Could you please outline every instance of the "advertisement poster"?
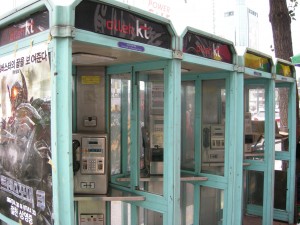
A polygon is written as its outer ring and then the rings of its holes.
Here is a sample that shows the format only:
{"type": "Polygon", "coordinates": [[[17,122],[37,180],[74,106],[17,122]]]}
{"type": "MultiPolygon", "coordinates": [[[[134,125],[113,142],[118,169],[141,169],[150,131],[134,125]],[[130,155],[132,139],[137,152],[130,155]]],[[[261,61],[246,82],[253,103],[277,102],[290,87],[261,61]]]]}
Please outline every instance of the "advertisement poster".
{"type": "Polygon", "coordinates": [[[35,225],[53,224],[52,205],[52,181],[51,152],[50,119],[51,110],[50,103],[51,91],[50,70],[49,59],[47,49],[47,43],[29,47],[23,50],[18,50],[11,54],[6,56],[0,57],[0,83],[1,87],[0,96],[0,159],[0,213],[9,218],[21,224],[37,224],[35,225]]]}

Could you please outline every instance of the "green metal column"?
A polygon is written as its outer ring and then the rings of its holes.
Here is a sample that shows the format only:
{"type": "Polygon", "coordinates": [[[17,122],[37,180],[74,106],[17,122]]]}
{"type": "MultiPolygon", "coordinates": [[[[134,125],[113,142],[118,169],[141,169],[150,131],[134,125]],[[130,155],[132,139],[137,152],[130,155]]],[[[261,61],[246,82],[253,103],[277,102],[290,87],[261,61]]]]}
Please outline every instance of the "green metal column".
{"type": "Polygon", "coordinates": [[[174,59],[168,61],[168,65],[165,74],[165,110],[166,108],[165,115],[166,126],[164,132],[166,143],[165,142],[164,163],[164,191],[165,197],[167,201],[167,214],[163,217],[164,225],[181,225],[180,216],[180,160],[181,118],[181,60],[174,59]]]}
{"type": "Polygon", "coordinates": [[[289,217],[288,220],[289,224],[294,224],[294,216],[295,198],[295,191],[296,173],[295,175],[296,169],[296,116],[296,97],[297,91],[296,84],[295,82],[290,85],[289,95],[288,110],[288,125],[289,139],[289,143],[290,161],[288,171],[288,182],[287,186],[289,190],[288,192],[287,201],[287,209],[289,217]]]}
{"type": "Polygon", "coordinates": [[[133,69],[132,74],[132,81],[131,96],[130,123],[130,136],[131,140],[130,151],[130,167],[131,175],[130,177],[131,187],[133,190],[137,187],[139,186],[140,166],[139,168],[140,152],[138,147],[139,145],[139,139],[138,137],[140,126],[139,109],[138,111],[139,105],[139,87],[138,78],[136,73],[133,69]]]}
{"type": "Polygon", "coordinates": [[[226,85],[226,103],[227,107],[226,114],[226,142],[228,139],[228,143],[225,143],[228,150],[227,157],[228,155],[228,162],[225,173],[228,178],[228,185],[225,191],[225,201],[227,198],[224,209],[224,220],[223,224],[227,224],[238,225],[242,224],[242,207],[243,179],[243,142],[244,107],[244,79],[242,73],[233,72],[229,78],[229,85],[226,85]]]}
{"type": "Polygon", "coordinates": [[[263,205],[263,223],[261,224],[268,225],[273,225],[273,214],[274,206],[273,208],[274,196],[274,183],[275,175],[274,171],[275,157],[275,102],[275,79],[267,79],[265,86],[265,116],[266,114],[265,121],[265,153],[264,158],[265,162],[264,177],[264,182],[263,205]]]}
{"type": "Polygon", "coordinates": [[[72,151],[72,82],[72,45],[73,26],[67,26],[71,20],[71,11],[69,7],[55,6],[53,10],[51,33],[52,38],[51,63],[52,95],[52,111],[51,120],[52,154],[54,166],[53,171],[53,191],[54,213],[54,220],[56,225],[74,225],[74,217],[73,186],[72,151]]]}

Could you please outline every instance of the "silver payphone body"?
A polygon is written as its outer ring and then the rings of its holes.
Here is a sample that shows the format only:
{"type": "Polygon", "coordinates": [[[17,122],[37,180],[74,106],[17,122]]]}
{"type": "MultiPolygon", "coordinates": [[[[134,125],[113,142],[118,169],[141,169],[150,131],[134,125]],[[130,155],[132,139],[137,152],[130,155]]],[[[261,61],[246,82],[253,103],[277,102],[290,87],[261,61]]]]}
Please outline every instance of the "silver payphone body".
{"type": "Polygon", "coordinates": [[[102,225],[106,224],[106,205],[105,201],[97,200],[98,195],[104,195],[108,193],[109,168],[108,155],[108,138],[105,123],[105,68],[98,66],[77,66],[73,82],[73,103],[74,117],[72,142],[73,146],[73,163],[74,185],[74,196],[77,202],[76,207],[76,214],[78,225],[102,225]],[[92,201],[86,201],[86,196],[92,199],[92,201]]]}
{"type": "Polygon", "coordinates": [[[74,166],[74,194],[106,194],[107,192],[108,181],[107,174],[108,170],[107,161],[107,135],[103,134],[73,134],[73,152],[74,156],[73,160],[74,166]]]}

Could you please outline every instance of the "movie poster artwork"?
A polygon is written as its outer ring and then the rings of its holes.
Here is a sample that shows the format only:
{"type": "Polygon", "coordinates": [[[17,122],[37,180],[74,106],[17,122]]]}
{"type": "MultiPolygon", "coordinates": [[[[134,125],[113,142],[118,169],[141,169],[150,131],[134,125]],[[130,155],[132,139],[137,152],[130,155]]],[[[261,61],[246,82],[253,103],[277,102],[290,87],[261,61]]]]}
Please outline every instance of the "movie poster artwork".
{"type": "Polygon", "coordinates": [[[0,184],[0,213],[5,216],[21,224],[28,224],[45,225],[53,224],[52,205],[52,180],[50,126],[50,115],[51,111],[50,104],[51,89],[49,60],[47,49],[47,44],[40,44],[23,50],[18,50],[10,55],[2,57],[0,57],[0,120],[0,184]]]}

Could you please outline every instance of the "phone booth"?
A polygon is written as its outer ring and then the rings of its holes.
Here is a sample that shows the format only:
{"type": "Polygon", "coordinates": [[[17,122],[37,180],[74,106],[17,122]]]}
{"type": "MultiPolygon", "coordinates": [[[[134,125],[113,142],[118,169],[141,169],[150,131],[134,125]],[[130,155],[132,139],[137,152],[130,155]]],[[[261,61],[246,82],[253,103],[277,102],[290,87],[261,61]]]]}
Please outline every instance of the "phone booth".
{"type": "Polygon", "coordinates": [[[176,35],[170,21],[118,2],[85,0],[83,1],[70,1],[70,5],[59,5],[42,1],[36,1],[9,15],[0,21],[0,38],[1,120],[1,203],[0,219],[10,224],[59,224],[68,225],[137,224],[180,224],[179,188],[180,184],[180,54],[176,35]]]}
{"type": "Polygon", "coordinates": [[[278,59],[274,65],[271,57],[247,48],[239,58],[231,41],[188,27],[178,37],[169,20],[160,17],[116,1],[102,0],[74,0],[64,5],[42,0],[30,2],[0,19],[0,114],[1,118],[0,145],[0,220],[7,224],[58,225],[92,225],[129,224],[216,225],[243,224],[243,218],[249,214],[262,216],[264,225],[272,224],[273,218],[292,223],[295,176],[295,97],[296,91],[294,66],[288,62],[278,59]],[[277,120],[277,111],[287,108],[288,120],[277,120]],[[286,96],[287,106],[276,106],[276,99],[286,96]]]}
{"type": "Polygon", "coordinates": [[[295,173],[295,124],[290,123],[295,120],[295,86],[294,68],[292,64],[283,60],[278,59],[274,65],[272,57],[252,49],[247,48],[243,53],[240,59],[241,66],[245,66],[243,71],[245,82],[244,131],[245,139],[244,150],[244,177],[245,181],[244,202],[244,208],[245,216],[254,215],[261,217],[262,224],[273,224],[274,219],[288,222],[292,224],[293,220],[295,173]],[[288,111],[288,123],[285,128],[282,125],[279,111],[285,109],[288,111]],[[285,97],[287,105],[279,108],[279,100],[285,97]],[[284,91],[280,92],[279,88],[284,88],[284,91]]]}
{"type": "Polygon", "coordinates": [[[210,224],[214,225],[227,224],[241,224],[243,153],[243,129],[241,125],[243,120],[243,77],[238,74],[237,59],[236,52],[232,42],[198,30],[188,27],[181,36],[181,47],[183,52],[181,94],[181,164],[181,171],[191,175],[206,178],[198,181],[183,182],[181,186],[182,206],[182,224],[210,224]]]}
{"type": "Polygon", "coordinates": [[[296,77],[294,65],[284,60],[276,59],[275,64],[276,71],[275,88],[279,94],[279,98],[286,100],[286,104],[282,106],[279,105],[279,110],[287,110],[287,121],[280,120],[280,124],[275,113],[275,119],[278,129],[275,125],[275,162],[274,169],[275,173],[274,194],[274,218],[279,220],[286,221],[292,225],[294,221],[295,195],[296,170],[295,172],[296,164],[296,128],[297,124],[292,121],[296,121],[296,95],[297,91],[296,86],[296,77]]]}

